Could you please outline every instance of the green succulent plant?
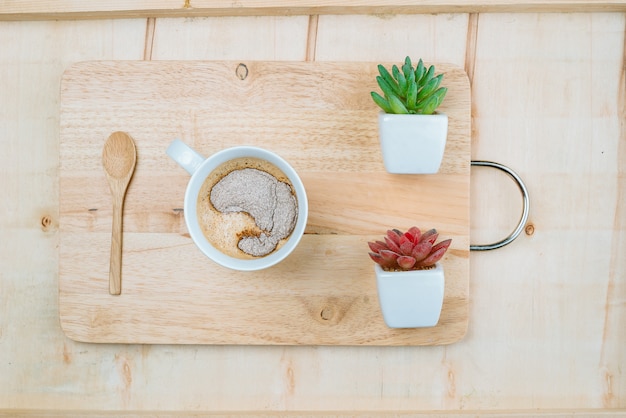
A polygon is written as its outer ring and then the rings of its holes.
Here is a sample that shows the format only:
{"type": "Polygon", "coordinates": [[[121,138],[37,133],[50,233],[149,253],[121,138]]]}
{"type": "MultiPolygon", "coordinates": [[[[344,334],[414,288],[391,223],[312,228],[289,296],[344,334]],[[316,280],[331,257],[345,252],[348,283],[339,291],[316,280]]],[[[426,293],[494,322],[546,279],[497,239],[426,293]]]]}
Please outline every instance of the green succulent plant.
{"type": "Polygon", "coordinates": [[[428,69],[420,58],[417,67],[413,67],[410,57],[407,56],[401,68],[394,64],[390,73],[383,65],[377,65],[380,75],[376,77],[377,82],[383,93],[384,97],[376,92],[371,92],[372,99],[384,112],[392,114],[432,114],[442,103],[448,89],[440,86],[444,74],[435,75],[435,68],[432,64],[428,69]]]}

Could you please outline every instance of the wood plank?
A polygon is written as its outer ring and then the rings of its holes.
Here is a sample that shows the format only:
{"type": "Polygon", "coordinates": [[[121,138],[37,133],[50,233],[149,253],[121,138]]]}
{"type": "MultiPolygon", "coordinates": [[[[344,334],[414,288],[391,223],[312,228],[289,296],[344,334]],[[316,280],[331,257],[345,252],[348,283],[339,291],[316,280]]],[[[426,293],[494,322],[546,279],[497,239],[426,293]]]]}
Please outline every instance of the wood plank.
{"type": "Polygon", "coordinates": [[[523,418],[527,417],[562,418],[568,418],[574,416],[578,418],[623,418],[626,414],[626,409],[609,411],[603,410],[577,409],[548,410],[544,411],[520,409],[522,410],[492,411],[486,411],[480,410],[459,412],[455,411],[415,411],[407,412],[374,410],[366,411],[359,410],[343,412],[329,411],[260,411],[241,412],[237,411],[227,412],[199,412],[177,411],[160,412],[146,411],[102,411],[82,410],[78,411],[66,410],[49,411],[33,410],[0,410],[0,417],[13,418],[71,418],[75,417],[98,418],[143,418],[147,417],[158,418],[248,418],[252,416],[262,418],[274,417],[279,418],[349,418],[368,417],[391,418],[417,418],[421,417],[438,418],[465,418],[469,416],[476,418],[523,418]]]}
{"type": "Polygon", "coordinates": [[[440,65],[450,92],[441,109],[449,115],[450,125],[445,157],[439,174],[430,176],[402,176],[386,174],[382,165],[376,123],[378,111],[368,93],[375,88],[376,63],[246,62],[248,78],[240,80],[235,71],[241,62],[94,62],[77,64],[65,72],[61,98],[60,245],[60,306],[62,327],[71,338],[87,342],[220,344],[401,345],[444,344],[460,340],[467,327],[469,268],[469,92],[466,74],[455,66],[440,65]],[[270,148],[289,161],[300,174],[307,190],[310,212],[305,238],[294,254],[274,268],[252,274],[229,271],[209,262],[193,245],[182,222],[181,201],[188,175],[163,153],[174,137],[180,137],[206,155],[232,145],[249,144],[270,148]],[[441,323],[433,329],[391,331],[384,325],[378,305],[372,264],[367,255],[367,240],[378,239],[391,227],[407,228],[415,224],[424,228],[437,227],[442,237],[452,237],[453,243],[444,264],[447,280],[441,323]],[[102,137],[112,129],[127,130],[136,141],[139,161],[125,204],[124,295],[115,298],[99,290],[106,279],[111,215],[110,198],[101,166],[102,137]],[[321,312],[332,312],[330,319],[322,320],[321,312]]]}
{"type": "MultiPolygon", "coordinates": [[[[533,398],[536,404],[544,404],[556,394],[555,386],[565,384],[574,389],[564,402],[571,404],[590,402],[605,408],[624,407],[626,380],[622,365],[626,363],[626,282],[624,208],[624,117],[619,113],[624,107],[624,40],[625,16],[610,14],[576,15],[498,15],[480,14],[473,86],[473,99],[481,104],[473,114],[474,140],[472,154],[474,159],[494,159],[515,169],[525,181],[531,195],[531,212],[527,232],[506,248],[490,254],[472,254],[472,268],[485,272],[473,283],[477,296],[475,314],[497,311],[508,318],[521,318],[516,330],[487,323],[476,323],[472,329],[477,340],[489,340],[493,345],[492,354],[510,348],[517,353],[513,363],[507,355],[475,356],[477,369],[492,367],[522,380],[531,378],[527,371],[541,364],[549,371],[531,387],[513,384],[508,393],[519,398],[533,398]],[[590,356],[584,365],[566,348],[575,346],[590,356]],[[514,350],[508,341],[513,333],[525,349],[514,350]],[[497,297],[506,293],[518,293],[516,303],[497,297]],[[601,385],[594,391],[590,389],[592,380],[601,385]],[[539,359],[532,353],[536,350],[542,353],[539,359]]],[[[519,191],[504,175],[477,167],[472,173],[472,241],[479,243],[506,236],[513,228],[521,212],[519,191]]],[[[499,387],[485,382],[491,392],[499,387]]]]}
{"type": "Polygon", "coordinates": [[[319,16],[316,37],[315,59],[321,61],[336,61],[340,58],[345,61],[370,61],[371,50],[377,50],[380,61],[399,62],[408,54],[415,60],[419,58],[432,62],[452,63],[462,67],[465,55],[468,18],[467,14],[456,13],[452,14],[421,15],[396,15],[392,16],[370,15],[343,16],[333,15],[319,16]],[[407,37],[407,32],[412,35],[408,38],[425,40],[418,42],[411,42],[407,37]],[[429,41],[436,38],[437,42],[429,41]]]}
{"type": "Polygon", "coordinates": [[[427,1],[413,0],[338,0],[321,2],[313,0],[291,0],[288,5],[279,0],[248,0],[234,3],[228,0],[178,0],[174,2],[165,0],[142,0],[122,1],[93,0],[88,2],[28,0],[24,1],[0,0],[0,20],[90,19],[99,18],[175,17],[288,15],[331,14],[402,14],[435,13],[518,12],[624,12],[626,5],[622,0],[432,0],[427,1]]]}
{"type": "Polygon", "coordinates": [[[151,60],[237,60],[244,57],[248,60],[283,61],[303,61],[306,56],[306,51],[309,16],[266,16],[260,17],[232,16],[230,17],[212,17],[193,19],[162,18],[156,20],[154,34],[150,41],[153,46],[151,60]],[[181,43],[181,39],[188,40],[181,43]]]}

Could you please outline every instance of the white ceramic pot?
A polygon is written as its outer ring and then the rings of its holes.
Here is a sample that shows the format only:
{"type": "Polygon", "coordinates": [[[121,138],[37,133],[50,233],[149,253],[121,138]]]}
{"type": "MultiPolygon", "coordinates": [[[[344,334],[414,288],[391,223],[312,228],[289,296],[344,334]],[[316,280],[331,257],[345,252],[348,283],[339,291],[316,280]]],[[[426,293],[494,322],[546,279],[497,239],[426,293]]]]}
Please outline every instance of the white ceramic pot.
{"type": "Polygon", "coordinates": [[[378,119],[381,148],[385,168],[389,173],[398,174],[432,174],[438,172],[443,158],[446,143],[448,127],[448,116],[441,113],[427,115],[388,114],[380,111],[378,119]]]}
{"type": "Polygon", "coordinates": [[[433,327],[438,323],[443,304],[445,280],[443,266],[437,262],[435,269],[395,272],[389,272],[382,269],[379,265],[375,263],[375,268],[379,301],[385,323],[389,328],[404,328],[433,327]]]}

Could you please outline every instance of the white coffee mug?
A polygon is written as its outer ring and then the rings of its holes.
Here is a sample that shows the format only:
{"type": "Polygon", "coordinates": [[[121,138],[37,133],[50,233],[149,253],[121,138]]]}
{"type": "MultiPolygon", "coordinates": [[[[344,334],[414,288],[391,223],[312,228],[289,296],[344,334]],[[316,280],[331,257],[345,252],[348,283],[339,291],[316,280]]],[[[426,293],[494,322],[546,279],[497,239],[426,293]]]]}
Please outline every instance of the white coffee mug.
{"type": "Polygon", "coordinates": [[[227,268],[243,271],[252,271],[267,268],[278,263],[288,256],[296,247],[303,236],[307,221],[308,213],[308,202],[303,183],[291,165],[278,155],[268,150],[251,146],[238,146],[221,150],[206,159],[179,139],[175,139],[169,146],[166,152],[170,157],[190,174],[191,178],[187,186],[184,199],[184,213],[186,225],[193,241],[202,252],[213,261],[227,268]],[[286,175],[293,187],[297,203],[297,220],[294,228],[284,244],[274,251],[265,256],[248,259],[232,257],[215,248],[204,235],[197,216],[197,207],[198,195],[205,180],[217,167],[230,160],[247,157],[265,160],[275,166],[286,175]]]}

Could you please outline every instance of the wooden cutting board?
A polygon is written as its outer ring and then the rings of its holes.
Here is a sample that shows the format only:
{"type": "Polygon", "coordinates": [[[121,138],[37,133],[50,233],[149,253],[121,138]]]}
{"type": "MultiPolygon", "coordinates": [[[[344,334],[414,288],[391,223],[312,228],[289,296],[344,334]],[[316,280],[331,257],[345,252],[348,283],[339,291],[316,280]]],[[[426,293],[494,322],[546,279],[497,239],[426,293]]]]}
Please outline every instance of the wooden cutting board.
{"type": "Polygon", "coordinates": [[[81,342],[113,343],[333,345],[419,345],[452,343],[464,337],[468,324],[469,280],[470,91],[466,74],[458,67],[437,63],[437,72],[444,72],[449,92],[440,110],[449,115],[448,143],[439,175],[392,175],[384,172],[377,135],[377,111],[368,93],[376,89],[376,63],[318,62],[80,62],[65,71],[61,84],[59,276],[60,322],[67,336],[81,342]],[[309,197],[310,214],[305,235],[295,252],[273,268],[258,272],[232,272],[213,263],[194,246],[185,227],[182,206],[188,174],[165,155],[167,145],[178,137],[206,156],[226,147],[247,144],[271,149],[290,162],[302,177],[309,197]],[[388,228],[406,229],[414,225],[424,228],[437,227],[441,237],[454,239],[443,261],[446,272],[445,298],[440,323],[434,328],[393,330],[385,327],[378,303],[373,263],[368,256],[367,240],[380,239],[388,228]],[[124,215],[122,294],[114,297],[107,293],[112,203],[101,162],[102,148],[109,134],[119,130],[129,133],[137,143],[137,166],[127,194],[124,215]]]}

